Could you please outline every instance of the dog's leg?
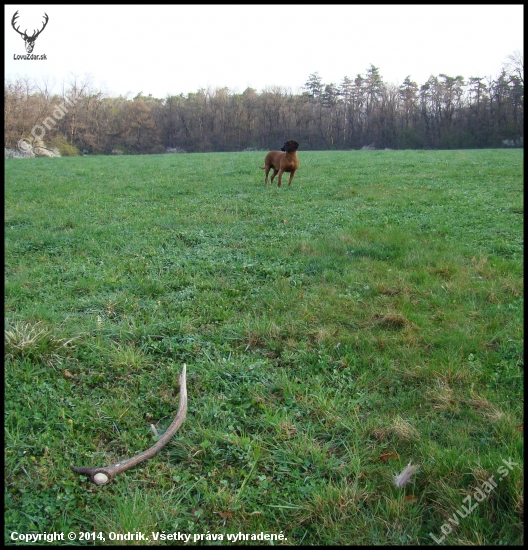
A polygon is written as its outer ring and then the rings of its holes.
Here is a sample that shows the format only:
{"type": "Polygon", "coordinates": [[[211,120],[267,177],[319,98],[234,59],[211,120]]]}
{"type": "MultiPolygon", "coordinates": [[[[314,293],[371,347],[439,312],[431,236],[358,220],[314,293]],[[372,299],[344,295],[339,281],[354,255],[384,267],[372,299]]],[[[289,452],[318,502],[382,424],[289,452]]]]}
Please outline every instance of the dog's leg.
{"type": "Polygon", "coordinates": [[[290,186],[292,182],[295,172],[295,170],[292,170],[291,174],[290,172],[290,176],[288,186],[290,186]]]}
{"type": "Polygon", "coordinates": [[[279,172],[278,181],[278,187],[280,188],[282,184],[282,176],[284,172],[285,171],[281,169],[279,172]]]}
{"type": "Polygon", "coordinates": [[[271,184],[273,184],[273,181],[278,172],[279,174],[279,179],[280,181],[281,174],[274,166],[273,168],[273,173],[271,179],[271,184]]]}

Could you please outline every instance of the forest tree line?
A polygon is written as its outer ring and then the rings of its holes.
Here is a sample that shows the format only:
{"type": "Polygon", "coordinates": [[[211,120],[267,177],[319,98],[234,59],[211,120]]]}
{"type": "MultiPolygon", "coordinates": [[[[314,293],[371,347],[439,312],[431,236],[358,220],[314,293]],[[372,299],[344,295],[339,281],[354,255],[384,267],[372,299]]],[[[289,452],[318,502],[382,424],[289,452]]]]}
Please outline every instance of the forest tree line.
{"type": "Polygon", "coordinates": [[[226,88],[201,89],[194,93],[168,96],[162,99],[140,94],[133,98],[109,96],[92,85],[89,79],[72,78],[59,94],[51,93],[49,85],[22,78],[5,80],[4,126],[6,147],[15,147],[21,138],[42,137],[46,144],[58,148],[62,154],[77,154],[84,149],[94,154],[141,154],[164,153],[168,147],[188,152],[239,151],[250,149],[266,150],[280,146],[286,138],[298,140],[301,150],[359,149],[368,146],[379,149],[418,149],[491,148],[508,146],[523,146],[524,98],[523,63],[521,54],[513,54],[497,76],[484,78],[441,75],[431,77],[421,86],[408,76],[400,86],[385,83],[378,68],[372,65],[354,79],[344,78],[340,84],[325,84],[316,72],[309,76],[300,93],[295,94],[283,87],[269,87],[259,93],[252,87],[238,94],[226,88]]]}

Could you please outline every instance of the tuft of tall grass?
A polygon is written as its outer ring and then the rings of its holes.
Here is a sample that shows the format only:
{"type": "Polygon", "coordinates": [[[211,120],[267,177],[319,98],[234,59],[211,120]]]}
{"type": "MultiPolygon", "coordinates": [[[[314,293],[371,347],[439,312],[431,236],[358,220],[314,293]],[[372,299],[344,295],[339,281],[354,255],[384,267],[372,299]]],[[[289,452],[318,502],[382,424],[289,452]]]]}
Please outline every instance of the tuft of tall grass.
{"type": "Polygon", "coordinates": [[[70,338],[60,338],[54,335],[52,330],[41,322],[33,323],[15,322],[9,325],[7,321],[4,333],[5,357],[14,360],[28,360],[37,362],[41,362],[50,366],[60,362],[61,356],[67,355],[73,351],[74,347],[71,343],[80,337],[77,336],[70,338]]]}

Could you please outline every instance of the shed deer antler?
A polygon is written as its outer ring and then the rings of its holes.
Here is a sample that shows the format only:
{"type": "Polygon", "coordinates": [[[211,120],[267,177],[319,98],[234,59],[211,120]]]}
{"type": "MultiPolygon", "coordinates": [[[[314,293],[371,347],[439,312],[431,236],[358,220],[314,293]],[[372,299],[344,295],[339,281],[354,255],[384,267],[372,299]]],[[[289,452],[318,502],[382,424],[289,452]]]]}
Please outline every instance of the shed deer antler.
{"type": "Polygon", "coordinates": [[[15,27],[15,23],[18,16],[18,9],[13,16],[11,23],[13,28],[17,32],[21,35],[25,42],[25,46],[27,53],[32,53],[34,46],[35,41],[37,38],[47,25],[49,18],[46,13],[44,15],[45,19],[43,27],[40,31],[34,30],[33,35],[28,37],[27,32],[27,28],[23,34],[19,29],[15,27]]]}
{"type": "Polygon", "coordinates": [[[178,410],[175,418],[169,427],[163,435],[152,447],[133,457],[105,467],[94,468],[88,467],[78,467],[72,466],[72,471],[89,476],[96,485],[104,485],[108,483],[117,475],[135,466],[145,460],[152,458],[162,450],[184,422],[186,416],[187,408],[186,369],[186,364],[183,364],[182,372],[180,376],[180,400],[178,410]]]}

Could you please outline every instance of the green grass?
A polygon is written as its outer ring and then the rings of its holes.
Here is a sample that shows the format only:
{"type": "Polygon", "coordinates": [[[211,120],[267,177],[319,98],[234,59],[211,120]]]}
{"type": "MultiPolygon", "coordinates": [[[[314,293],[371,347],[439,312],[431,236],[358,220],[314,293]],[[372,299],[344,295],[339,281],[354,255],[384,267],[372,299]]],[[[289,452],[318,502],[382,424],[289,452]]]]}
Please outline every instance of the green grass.
{"type": "Polygon", "coordinates": [[[262,153],[5,160],[5,541],[13,533],[101,531],[110,545],[109,533],[143,532],[153,542],[151,532],[200,534],[283,533],[287,544],[432,544],[452,527],[443,544],[519,544],[522,540],[523,504],[523,152],[518,150],[455,151],[299,152],[301,166],[291,187],[263,186],[262,153]],[[161,454],[98,488],[70,470],[70,466],[102,466],[133,455],[153,444],[150,423],[161,433],[171,422],[178,405],[177,377],[185,361],[188,372],[189,410],[184,425],[161,454]],[[498,486],[456,526],[448,521],[493,474],[498,486]],[[411,461],[421,467],[405,488],[395,488],[393,479],[411,461]],[[516,462],[499,481],[503,460],[516,462]]]}

